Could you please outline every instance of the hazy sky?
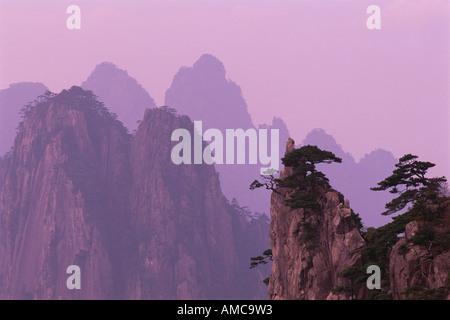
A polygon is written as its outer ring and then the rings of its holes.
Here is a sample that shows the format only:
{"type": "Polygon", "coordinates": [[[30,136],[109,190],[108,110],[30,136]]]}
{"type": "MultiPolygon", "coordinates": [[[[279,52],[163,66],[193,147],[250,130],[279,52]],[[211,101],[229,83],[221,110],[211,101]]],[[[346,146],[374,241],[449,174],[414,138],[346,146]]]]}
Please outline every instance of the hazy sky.
{"type": "Polygon", "coordinates": [[[59,0],[48,1],[0,0],[0,90],[14,82],[31,81],[42,82],[55,92],[84,81],[97,64],[103,61],[111,61],[137,79],[156,101],[158,105],[164,104],[164,95],[178,69],[183,65],[190,66],[204,53],[211,53],[224,63],[228,78],[240,86],[255,124],[270,122],[274,114],[284,119],[295,140],[299,143],[312,128],[321,127],[334,136],[339,143],[357,159],[376,148],[391,150],[398,157],[406,153],[417,153],[422,159],[437,163],[439,168],[432,173],[450,176],[450,2],[442,0],[370,0],[323,1],[275,0],[234,1],[226,0],[133,1],[59,0]],[[71,3],[81,7],[81,30],[68,30],[66,26],[66,9],[71,3]],[[381,7],[381,30],[369,30],[366,26],[366,9],[371,3],[381,7]]]}

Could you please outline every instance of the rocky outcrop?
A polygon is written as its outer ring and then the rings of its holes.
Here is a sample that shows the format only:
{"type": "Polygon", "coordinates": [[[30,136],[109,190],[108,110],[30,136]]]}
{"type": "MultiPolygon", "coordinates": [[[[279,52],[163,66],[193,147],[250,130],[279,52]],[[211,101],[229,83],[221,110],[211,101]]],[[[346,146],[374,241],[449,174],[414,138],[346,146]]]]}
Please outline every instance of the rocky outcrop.
{"type": "Polygon", "coordinates": [[[18,299],[24,298],[49,299],[102,298],[114,297],[113,264],[114,246],[112,230],[124,211],[120,201],[120,192],[114,190],[117,182],[126,174],[125,164],[127,156],[126,147],[129,139],[119,122],[101,116],[95,109],[94,103],[80,88],[73,88],[48,101],[39,105],[30,111],[17,137],[4,182],[3,191],[0,195],[0,250],[2,258],[0,270],[3,280],[0,291],[3,298],[18,299]],[[73,264],[79,265],[83,272],[83,290],[68,291],[66,286],[66,268],[73,264]]]}
{"type": "MultiPolygon", "coordinates": [[[[243,244],[234,242],[237,230],[233,228],[234,215],[229,213],[213,166],[205,165],[174,165],[170,157],[172,147],[177,143],[169,143],[172,131],[178,128],[187,129],[193,135],[194,126],[187,116],[176,116],[162,109],[147,110],[131,146],[131,162],[133,185],[130,191],[131,228],[136,236],[136,253],[131,261],[142,267],[137,271],[130,274],[127,285],[127,296],[138,299],[230,299],[239,297],[241,293],[237,289],[239,282],[247,280],[238,276],[241,269],[239,265],[238,247],[243,244]]],[[[248,269],[249,257],[247,255],[245,268],[248,269]]],[[[257,281],[255,276],[248,275],[257,281]]]]}
{"type": "MultiPolygon", "coordinates": [[[[415,237],[424,230],[425,221],[413,221],[406,225],[405,236],[397,242],[398,228],[386,228],[378,233],[382,241],[376,243],[366,234],[367,246],[348,201],[337,190],[323,188],[317,193],[319,209],[292,208],[285,204],[293,190],[279,186],[271,197],[271,222],[251,215],[249,211],[223,196],[217,172],[212,165],[174,165],[170,158],[172,146],[171,135],[174,129],[183,128],[193,133],[193,124],[187,116],[179,116],[168,107],[148,109],[134,137],[89,91],[74,87],[57,95],[47,94],[29,108],[16,138],[12,153],[0,158],[0,299],[267,299],[267,289],[261,281],[268,275],[267,265],[253,270],[249,269],[250,257],[267,250],[269,233],[273,264],[268,288],[269,299],[345,299],[370,297],[364,283],[357,283],[344,275],[350,271],[361,273],[373,257],[364,251],[370,244],[375,252],[389,252],[376,260],[387,266],[383,277],[385,293],[384,298],[450,299],[449,212],[431,224],[433,237],[415,237]],[[74,264],[81,268],[82,290],[67,290],[67,267],[74,264]]],[[[293,168],[287,167],[281,172],[280,179],[293,174],[293,168]]],[[[294,150],[294,141],[289,139],[286,152],[294,150]]]]}
{"type": "Polygon", "coordinates": [[[250,221],[231,208],[222,194],[214,167],[205,165],[173,165],[170,159],[171,144],[170,134],[176,128],[194,129],[188,117],[178,117],[166,109],[147,110],[134,139],[125,129],[90,92],[76,86],[55,96],[51,95],[30,109],[20,130],[11,156],[0,160],[0,298],[5,299],[241,299],[265,298],[266,294],[261,274],[248,270],[250,252],[257,253],[267,246],[268,223],[260,219],[250,221]],[[68,290],[66,285],[68,265],[78,265],[81,270],[81,290],[68,290]]]}
{"type": "MultiPolygon", "coordinates": [[[[344,200],[337,191],[329,190],[323,193],[320,198],[320,213],[312,213],[302,208],[298,209],[293,209],[285,204],[285,200],[289,197],[291,191],[286,188],[279,188],[271,195],[271,214],[270,239],[273,257],[273,266],[269,284],[269,299],[308,299],[351,299],[351,292],[332,293],[334,288],[353,286],[350,280],[339,276],[342,271],[351,267],[361,267],[362,263],[360,251],[364,248],[365,243],[353,219],[348,200],[344,200]]],[[[293,173],[291,168],[287,167],[281,173],[280,178],[282,179],[293,173]]],[[[287,153],[294,149],[294,141],[290,139],[287,145],[287,153]]],[[[354,292],[356,296],[359,292],[354,292]]]]}
{"type": "MultiPolygon", "coordinates": [[[[364,230],[358,218],[343,195],[329,187],[305,186],[302,182],[307,176],[299,175],[307,162],[301,162],[303,155],[299,157],[298,167],[287,167],[281,172],[280,180],[271,197],[271,215],[270,236],[273,264],[272,273],[269,283],[269,299],[295,299],[306,300],[327,299],[331,300],[344,299],[418,299],[422,300],[435,299],[450,299],[450,199],[442,193],[436,202],[420,208],[425,212],[411,210],[394,218],[392,222],[377,229],[364,230]],[[319,205],[311,206],[310,202],[300,202],[303,207],[290,206],[286,199],[301,199],[296,190],[313,195],[319,205]],[[372,287],[376,272],[369,271],[369,266],[379,266],[379,287],[372,287]],[[404,232],[404,236],[398,236],[404,232]]],[[[286,155],[295,150],[294,141],[289,138],[286,148],[286,155]]]]}
{"type": "Polygon", "coordinates": [[[417,298],[421,293],[423,298],[431,298],[450,299],[450,250],[436,254],[431,251],[431,246],[421,245],[415,245],[410,242],[419,230],[419,225],[417,221],[412,221],[406,225],[405,235],[397,243],[393,248],[390,257],[389,269],[390,279],[390,285],[392,297],[397,300],[409,298],[417,298]]]}

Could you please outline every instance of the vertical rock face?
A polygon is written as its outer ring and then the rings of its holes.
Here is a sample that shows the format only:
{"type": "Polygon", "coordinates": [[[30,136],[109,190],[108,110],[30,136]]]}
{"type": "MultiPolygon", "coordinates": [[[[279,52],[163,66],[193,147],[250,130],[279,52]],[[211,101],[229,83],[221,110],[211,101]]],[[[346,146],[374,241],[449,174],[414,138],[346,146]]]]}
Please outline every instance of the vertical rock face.
{"type": "Polygon", "coordinates": [[[161,109],[147,110],[131,147],[131,161],[133,184],[130,194],[131,228],[135,230],[137,251],[135,259],[142,269],[130,275],[130,283],[128,289],[133,298],[160,299],[198,299],[231,297],[233,293],[226,290],[236,271],[237,257],[233,242],[233,234],[231,218],[226,209],[219,182],[213,167],[206,165],[176,165],[172,163],[170,156],[174,143],[169,143],[172,131],[181,128],[189,130],[193,138],[193,125],[187,117],[177,117],[161,109]]]}
{"type": "Polygon", "coordinates": [[[249,271],[249,257],[267,246],[268,223],[257,219],[250,221],[232,209],[222,194],[214,167],[206,165],[174,165],[170,159],[172,130],[183,127],[192,132],[194,124],[186,117],[179,117],[164,109],[148,110],[134,138],[128,134],[122,124],[113,117],[91,92],[73,87],[55,96],[49,96],[29,111],[19,132],[11,156],[0,160],[0,296],[4,299],[217,299],[221,298],[240,299],[265,298],[266,294],[261,273],[249,271]],[[78,265],[81,270],[81,290],[67,290],[67,267],[71,265],[78,265]]]}
{"type": "Polygon", "coordinates": [[[88,298],[105,298],[113,296],[114,284],[112,280],[113,268],[111,261],[114,246],[107,230],[112,230],[121,213],[121,207],[106,195],[114,192],[114,185],[124,174],[121,164],[126,161],[127,153],[123,148],[129,143],[122,126],[95,110],[95,102],[79,88],[73,88],[69,91],[63,91],[59,96],[32,109],[26,118],[17,138],[0,197],[2,280],[1,293],[3,297],[15,299],[24,298],[49,299],[88,298]],[[66,289],[66,268],[73,264],[79,265],[83,271],[84,287],[82,291],[66,289]]]}
{"type": "MultiPolygon", "coordinates": [[[[269,283],[269,299],[278,299],[378,299],[450,299],[450,200],[443,195],[437,203],[428,205],[422,209],[425,213],[421,219],[420,212],[409,211],[391,223],[380,228],[361,232],[358,220],[343,195],[332,189],[315,189],[314,195],[318,198],[319,209],[302,208],[294,209],[285,204],[296,188],[277,187],[271,196],[271,216],[270,235],[273,263],[272,273],[269,283]],[[375,273],[369,277],[367,273],[369,265],[380,267],[379,280],[380,288],[366,286],[366,281],[374,284],[375,273]],[[404,231],[404,237],[397,236],[404,231]]],[[[280,180],[289,177],[291,182],[295,168],[287,167],[281,172],[280,180]]],[[[286,153],[290,153],[294,148],[294,141],[290,138],[286,146],[286,153]]]]}
{"type": "Polygon", "coordinates": [[[265,242],[260,236],[268,233],[268,225],[263,221],[247,222],[244,217],[230,211],[221,190],[219,180],[213,166],[205,165],[174,165],[171,159],[171,149],[176,143],[170,143],[173,130],[181,128],[188,130],[193,138],[194,126],[187,116],[177,116],[163,109],[147,110],[131,146],[131,162],[133,184],[130,190],[130,224],[135,236],[133,254],[129,260],[141,268],[128,274],[126,295],[134,299],[211,299],[262,298],[266,295],[259,275],[250,273],[248,266],[251,252],[258,253],[265,242]],[[258,242],[252,244],[252,237],[259,237],[258,242]],[[249,244],[252,249],[244,251],[249,244]]]}
{"type": "MultiPolygon", "coordinates": [[[[417,221],[412,221],[406,225],[405,236],[397,242],[391,253],[389,267],[391,293],[394,299],[403,299],[411,297],[415,293],[413,289],[422,288],[426,288],[437,291],[434,292],[438,294],[441,287],[441,295],[437,296],[441,299],[450,299],[450,290],[447,290],[450,286],[450,251],[446,251],[436,255],[429,252],[431,248],[421,245],[414,245],[408,244],[412,238],[416,235],[419,229],[419,225],[417,221]],[[402,247],[404,248],[408,246],[407,252],[402,252],[402,247]],[[447,287],[446,291],[442,290],[447,287]]],[[[450,226],[446,226],[448,230],[450,226]]]]}
{"type": "MultiPolygon", "coordinates": [[[[353,219],[348,201],[344,201],[337,191],[328,191],[320,196],[320,213],[314,213],[308,212],[303,209],[293,209],[287,206],[285,202],[289,195],[289,190],[285,188],[279,188],[271,195],[271,214],[270,239],[273,257],[273,267],[269,285],[269,299],[275,299],[306,300],[315,299],[351,299],[351,293],[345,292],[333,294],[332,289],[338,287],[348,287],[352,285],[349,280],[338,276],[342,271],[351,267],[360,267],[362,264],[360,252],[365,244],[353,219]]],[[[291,168],[287,167],[281,173],[280,178],[282,179],[293,173],[291,168]]],[[[287,152],[291,152],[294,147],[294,141],[290,139],[287,146],[287,152]]]]}

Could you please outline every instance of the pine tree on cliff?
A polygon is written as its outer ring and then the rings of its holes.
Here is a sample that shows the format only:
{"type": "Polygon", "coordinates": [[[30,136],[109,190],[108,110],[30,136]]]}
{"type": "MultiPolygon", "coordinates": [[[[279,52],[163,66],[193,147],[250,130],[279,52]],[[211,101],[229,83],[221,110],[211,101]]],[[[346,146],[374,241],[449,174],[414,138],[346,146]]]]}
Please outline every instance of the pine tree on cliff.
{"type": "Polygon", "coordinates": [[[382,191],[390,189],[389,192],[393,194],[398,194],[398,196],[385,205],[386,211],[381,214],[385,215],[389,215],[405,208],[408,204],[412,204],[412,208],[416,213],[420,212],[428,216],[427,206],[435,204],[440,195],[441,184],[447,181],[445,177],[441,177],[429,178],[425,177],[427,170],[435,166],[433,163],[420,161],[417,160],[418,156],[410,154],[401,157],[392,175],[378,183],[378,187],[371,188],[371,190],[378,191],[382,191]]]}
{"type": "MultiPolygon", "coordinates": [[[[291,194],[290,198],[286,200],[286,205],[292,208],[317,209],[319,205],[318,199],[321,189],[327,189],[331,188],[328,178],[321,172],[316,169],[316,165],[323,163],[330,164],[334,162],[341,163],[342,159],[337,157],[331,152],[322,150],[316,146],[306,145],[288,153],[281,159],[284,166],[293,168],[293,173],[283,179],[275,178],[273,174],[262,176],[262,181],[254,180],[249,189],[253,190],[263,187],[276,193],[281,194],[280,188],[288,188],[295,191],[291,194]]],[[[262,255],[251,258],[250,268],[254,268],[261,264],[263,265],[272,260],[272,250],[268,248],[262,255]]],[[[263,283],[268,284],[268,278],[266,278],[263,283]]]]}
{"type": "Polygon", "coordinates": [[[316,146],[307,145],[297,149],[294,149],[282,158],[282,162],[284,166],[293,168],[293,173],[282,180],[274,177],[273,175],[267,176],[262,176],[262,182],[255,180],[250,186],[251,190],[263,187],[276,193],[280,193],[278,187],[293,189],[294,193],[286,200],[286,204],[292,208],[305,208],[316,209],[318,205],[317,198],[318,191],[322,188],[327,189],[331,188],[328,178],[321,172],[317,170],[316,166],[321,163],[330,164],[334,162],[341,163],[342,159],[337,157],[331,152],[322,150],[316,146]]]}
{"type": "MultiPolygon", "coordinates": [[[[386,210],[381,214],[388,215],[407,209],[404,213],[393,217],[393,221],[379,228],[369,230],[364,236],[368,246],[362,251],[363,260],[369,264],[377,264],[383,271],[382,288],[381,292],[373,292],[369,293],[369,299],[392,299],[389,282],[390,264],[393,249],[400,239],[398,235],[405,232],[406,226],[409,222],[420,221],[419,228],[411,238],[406,239],[405,243],[398,247],[397,254],[403,256],[418,244],[427,251],[424,255],[417,258],[429,263],[437,256],[450,249],[450,226],[448,222],[450,218],[450,199],[445,185],[446,177],[438,177],[430,178],[426,177],[428,169],[433,168],[435,164],[417,160],[419,156],[407,154],[400,158],[392,174],[370,190],[388,192],[399,195],[385,205],[386,210]]],[[[408,298],[417,299],[442,299],[449,291],[450,285],[446,288],[431,289],[425,285],[423,286],[414,286],[405,290],[413,292],[408,298]]]]}

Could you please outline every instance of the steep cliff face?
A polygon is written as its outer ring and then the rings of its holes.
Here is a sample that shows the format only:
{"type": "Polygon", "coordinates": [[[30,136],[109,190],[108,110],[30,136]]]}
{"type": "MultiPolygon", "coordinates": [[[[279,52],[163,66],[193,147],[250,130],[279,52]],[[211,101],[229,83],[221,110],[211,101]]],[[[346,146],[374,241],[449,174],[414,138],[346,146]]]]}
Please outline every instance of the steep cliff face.
{"type": "Polygon", "coordinates": [[[340,287],[351,287],[351,281],[339,276],[341,272],[350,267],[362,267],[360,252],[365,243],[353,221],[349,206],[340,202],[337,192],[331,191],[325,194],[322,201],[323,209],[322,214],[315,216],[307,215],[303,209],[289,210],[284,204],[285,197],[278,195],[272,196],[271,213],[272,218],[270,235],[274,262],[269,284],[269,299],[305,300],[330,299],[351,299],[351,293],[347,292],[333,294],[331,290],[340,287]]]}
{"type": "MultiPolygon", "coordinates": [[[[389,269],[390,279],[390,290],[394,299],[416,298],[427,299],[450,299],[450,251],[440,250],[436,252],[431,243],[423,245],[414,244],[414,238],[420,231],[420,227],[418,221],[412,221],[406,225],[405,235],[397,243],[393,248],[390,257],[389,269]]],[[[450,226],[448,222],[435,229],[436,233],[447,234],[447,242],[449,242],[448,237],[450,226]]]]}
{"type": "Polygon", "coordinates": [[[30,109],[20,130],[11,156],[0,160],[0,298],[7,299],[211,299],[219,298],[242,299],[262,298],[266,296],[261,274],[249,271],[249,256],[267,246],[268,225],[266,221],[255,219],[250,222],[230,206],[222,194],[214,167],[205,165],[174,165],[170,159],[172,131],[177,128],[194,129],[188,117],[179,117],[164,109],[147,110],[135,137],[130,136],[123,127],[90,92],[76,86],[55,96],[51,95],[30,109]],[[81,270],[81,290],[67,290],[67,267],[71,265],[78,265],[81,270]]]}
{"type": "MultiPolygon", "coordinates": [[[[302,208],[298,209],[293,209],[284,203],[292,191],[286,188],[279,188],[271,195],[271,215],[270,238],[273,257],[273,267],[269,285],[269,299],[305,300],[318,299],[351,299],[351,292],[344,291],[334,294],[332,289],[340,287],[352,287],[351,280],[339,276],[341,272],[348,268],[362,266],[360,250],[366,245],[352,216],[348,201],[344,201],[338,192],[332,190],[324,192],[320,197],[320,212],[312,213],[302,208]]],[[[287,167],[281,173],[280,178],[283,179],[293,173],[291,168],[287,167]]],[[[295,146],[290,138],[287,147],[287,153],[295,146]]]]}
{"type": "Polygon", "coordinates": [[[133,185],[130,194],[131,228],[135,230],[137,251],[135,259],[142,269],[130,275],[128,289],[132,298],[159,299],[206,299],[232,298],[235,294],[236,275],[238,270],[238,258],[233,236],[232,216],[227,212],[224,199],[214,167],[206,165],[176,165],[172,163],[170,156],[174,143],[169,143],[172,131],[178,128],[188,129],[193,136],[193,124],[186,116],[178,117],[160,109],[147,110],[131,147],[131,163],[133,178],[133,185]]]}
{"type": "Polygon", "coordinates": [[[101,298],[112,297],[114,287],[112,279],[113,267],[111,261],[113,248],[108,230],[115,228],[109,223],[117,220],[122,212],[113,197],[107,198],[106,193],[114,193],[112,185],[123,174],[121,165],[111,165],[113,158],[116,163],[125,162],[127,154],[122,148],[129,141],[122,126],[96,109],[95,101],[78,88],[73,88],[69,91],[64,91],[55,98],[40,104],[29,112],[17,137],[0,197],[2,276],[4,280],[1,289],[2,297],[9,298],[62,299],[75,298],[101,298]],[[66,287],[66,267],[76,263],[83,271],[83,290],[68,291],[66,287]]]}
{"type": "MultiPolygon", "coordinates": [[[[290,206],[286,199],[299,198],[294,192],[303,186],[302,181],[307,177],[300,174],[304,158],[297,167],[287,167],[280,173],[280,179],[271,196],[271,215],[270,238],[273,262],[272,274],[269,283],[269,299],[276,299],[385,299],[450,299],[450,200],[443,192],[434,199],[434,203],[412,209],[394,218],[392,222],[376,229],[362,230],[359,219],[353,212],[342,194],[330,188],[320,188],[300,189],[310,192],[317,199],[318,207],[308,207],[308,202],[303,202],[302,207],[290,206]],[[379,266],[379,288],[368,288],[366,280],[369,281],[368,266],[379,266]]],[[[293,139],[288,140],[286,153],[305,158],[305,153],[292,153],[294,149],[293,139]]],[[[285,161],[293,157],[286,156],[285,161]]]]}

